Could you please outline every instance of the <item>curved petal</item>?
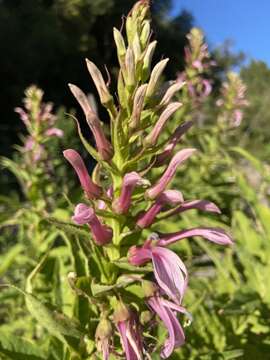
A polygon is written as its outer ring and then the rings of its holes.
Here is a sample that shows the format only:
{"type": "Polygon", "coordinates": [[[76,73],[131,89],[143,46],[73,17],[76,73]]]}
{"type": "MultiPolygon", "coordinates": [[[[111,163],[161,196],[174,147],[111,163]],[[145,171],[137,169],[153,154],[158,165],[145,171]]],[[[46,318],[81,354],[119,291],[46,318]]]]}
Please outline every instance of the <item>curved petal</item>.
{"type": "Polygon", "coordinates": [[[200,236],[208,240],[217,244],[224,245],[232,245],[233,243],[232,239],[231,238],[223,229],[215,228],[194,228],[182,231],[169,234],[160,234],[160,240],[158,241],[158,245],[161,246],[166,246],[173,243],[183,239],[186,238],[196,236],[200,236]]]}
{"type": "Polygon", "coordinates": [[[187,286],[188,277],[187,270],[184,264],[180,258],[172,251],[168,249],[160,247],[154,247],[152,250],[152,258],[154,269],[155,277],[159,285],[170,298],[177,303],[181,303],[184,294],[187,286]]]}

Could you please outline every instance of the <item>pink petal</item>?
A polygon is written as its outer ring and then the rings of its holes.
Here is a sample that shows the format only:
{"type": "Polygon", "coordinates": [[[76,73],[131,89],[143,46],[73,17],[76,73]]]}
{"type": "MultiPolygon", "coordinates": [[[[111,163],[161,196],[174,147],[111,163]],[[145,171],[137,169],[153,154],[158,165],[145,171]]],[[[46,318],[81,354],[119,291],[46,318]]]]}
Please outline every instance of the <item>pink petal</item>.
{"type": "Polygon", "coordinates": [[[177,167],[181,164],[193,154],[196,150],[191,148],[187,149],[181,150],[177,152],[171,160],[166,170],[161,177],[157,183],[152,187],[146,191],[146,196],[151,199],[153,199],[157,197],[160,193],[164,191],[166,187],[173,178],[177,169],[177,167]]]}
{"type": "Polygon", "coordinates": [[[101,188],[93,182],[89,175],[86,167],[79,153],[72,149],[68,149],[63,152],[64,157],[67,159],[74,169],[78,176],[82,187],[89,199],[98,198],[101,194],[101,188]]]}
{"type": "Polygon", "coordinates": [[[188,278],[187,270],[184,264],[180,258],[172,251],[168,249],[160,247],[154,247],[152,250],[152,258],[154,270],[155,277],[159,285],[170,298],[177,303],[181,303],[181,301],[186,290],[188,278]]]}
{"type": "Polygon", "coordinates": [[[233,244],[233,242],[230,236],[226,234],[226,233],[223,229],[215,228],[193,228],[191,229],[185,230],[178,232],[167,234],[160,235],[160,240],[158,241],[158,245],[161,246],[166,246],[183,239],[186,238],[196,236],[200,236],[204,238],[217,244],[224,245],[229,245],[233,244]]]}

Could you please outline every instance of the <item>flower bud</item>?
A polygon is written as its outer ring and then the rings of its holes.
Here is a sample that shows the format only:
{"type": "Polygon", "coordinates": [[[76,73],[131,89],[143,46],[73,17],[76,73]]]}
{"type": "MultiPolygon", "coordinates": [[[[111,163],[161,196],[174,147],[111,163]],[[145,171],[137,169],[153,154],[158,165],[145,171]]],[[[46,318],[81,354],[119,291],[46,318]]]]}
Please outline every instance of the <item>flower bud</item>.
{"type": "Polygon", "coordinates": [[[173,178],[177,169],[177,167],[181,164],[193,154],[196,150],[191,148],[187,149],[184,149],[178,152],[171,160],[167,168],[159,180],[156,184],[146,191],[146,197],[152,199],[156,198],[166,187],[173,178]]]}
{"type": "Polygon", "coordinates": [[[154,221],[157,214],[162,210],[164,206],[169,205],[175,205],[180,203],[184,201],[182,193],[176,190],[166,190],[159,196],[154,204],[145,212],[140,215],[136,223],[136,225],[140,227],[141,228],[146,228],[150,226],[154,221]]]}
{"type": "Polygon", "coordinates": [[[156,284],[152,282],[147,280],[143,280],[142,283],[142,287],[145,297],[151,297],[155,295],[155,294],[158,290],[158,288],[156,284]]]}
{"type": "Polygon", "coordinates": [[[118,58],[120,65],[124,62],[126,52],[126,48],[124,39],[121,33],[118,29],[114,28],[113,27],[113,32],[115,43],[116,43],[117,51],[118,58]]]}
{"type": "Polygon", "coordinates": [[[159,136],[167,121],[172,115],[175,112],[182,106],[182,103],[178,102],[174,102],[174,103],[169,104],[165,110],[162,113],[151,132],[147,135],[144,141],[144,145],[152,146],[156,145],[159,136]]]}
{"type": "Polygon", "coordinates": [[[169,139],[167,144],[164,149],[163,152],[157,155],[156,158],[154,166],[157,167],[161,166],[167,163],[169,159],[170,159],[174,149],[183,135],[185,134],[194,123],[193,121],[188,121],[178,126],[174,132],[169,139]]]}
{"type": "Polygon", "coordinates": [[[168,105],[174,95],[182,88],[185,83],[182,81],[177,81],[168,88],[162,99],[160,103],[160,106],[164,106],[168,105]]]}
{"type": "Polygon", "coordinates": [[[126,53],[125,60],[125,65],[124,80],[129,90],[132,89],[135,84],[135,62],[133,50],[130,48],[128,48],[126,53]]]}
{"type": "Polygon", "coordinates": [[[137,65],[139,58],[140,60],[141,53],[141,49],[140,40],[137,32],[136,32],[133,40],[132,47],[134,55],[135,60],[135,64],[137,65]]]}
{"type": "Polygon", "coordinates": [[[107,105],[112,102],[113,99],[106,85],[102,75],[100,71],[96,66],[94,63],[87,59],[86,58],[87,67],[90,74],[94,82],[98,92],[100,99],[100,100],[103,105],[107,105]]]}
{"type": "Polygon", "coordinates": [[[115,308],[113,316],[114,322],[117,323],[127,321],[130,317],[130,312],[128,308],[122,301],[118,301],[115,308]]]}
{"type": "Polygon", "coordinates": [[[137,90],[134,97],[133,105],[133,109],[131,117],[130,126],[135,129],[137,129],[139,125],[140,121],[141,113],[143,109],[145,93],[146,93],[147,85],[148,84],[142,84],[137,90]]]}
{"type": "Polygon", "coordinates": [[[110,143],[107,139],[104,133],[102,128],[101,123],[96,114],[91,107],[89,102],[86,96],[80,88],[72,84],[69,84],[69,87],[74,96],[82,108],[88,124],[93,134],[95,140],[96,146],[100,155],[103,160],[108,160],[112,158],[113,152],[112,147],[110,143]]]}
{"type": "Polygon", "coordinates": [[[157,44],[157,41],[154,41],[150,43],[147,48],[146,51],[143,61],[142,76],[142,81],[146,81],[150,75],[152,58],[157,44]]]}
{"type": "Polygon", "coordinates": [[[148,85],[146,93],[146,97],[149,98],[153,96],[155,92],[159,81],[163,71],[167,64],[169,60],[170,59],[166,59],[162,60],[158,63],[155,66],[152,71],[148,85]]]}
{"type": "Polygon", "coordinates": [[[136,186],[148,186],[150,185],[149,181],[142,178],[139,174],[135,172],[127,173],[124,177],[122,186],[121,193],[118,199],[116,199],[113,203],[113,208],[116,213],[121,214],[125,213],[129,210],[131,203],[132,192],[136,186]]]}
{"type": "Polygon", "coordinates": [[[95,337],[97,350],[103,354],[103,358],[104,360],[108,360],[109,359],[110,347],[110,343],[113,331],[111,323],[107,318],[103,317],[100,321],[96,329],[95,337]]]}
{"type": "Polygon", "coordinates": [[[97,245],[104,245],[110,242],[112,238],[113,234],[112,230],[109,226],[102,224],[96,215],[93,209],[82,203],[81,203],[76,206],[72,219],[76,224],[81,225],[88,224],[91,230],[92,234],[94,240],[97,245]]]}
{"type": "Polygon", "coordinates": [[[74,169],[78,176],[82,187],[86,194],[86,196],[90,199],[97,198],[101,195],[102,189],[92,181],[89,175],[85,165],[81,157],[76,151],[72,149],[68,149],[63,152],[64,157],[68,160],[74,169]]]}
{"type": "Polygon", "coordinates": [[[151,30],[150,25],[150,21],[146,20],[143,25],[142,32],[141,30],[140,40],[142,48],[142,49],[146,49],[145,48],[148,42],[150,35],[151,30]]]}
{"type": "Polygon", "coordinates": [[[145,324],[149,323],[153,316],[151,312],[147,310],[145,311],[143,311],[140,315],[140,321],[142,325],[147,325],[145,324]]]}

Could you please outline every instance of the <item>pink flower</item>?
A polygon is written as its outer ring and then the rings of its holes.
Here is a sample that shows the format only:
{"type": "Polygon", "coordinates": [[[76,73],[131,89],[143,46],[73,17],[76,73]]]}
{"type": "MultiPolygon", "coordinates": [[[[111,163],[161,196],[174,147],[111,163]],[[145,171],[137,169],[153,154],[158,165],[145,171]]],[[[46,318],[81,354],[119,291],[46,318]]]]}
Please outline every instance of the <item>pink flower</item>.
{"type": "Polygon", "coordinates": [[[63,137],[63,131],[61,129],[57,128],[52,128],[48,129],[45,133],[45,135],[50,136],[63,137]]]}
{"type": "Polygon", "coordinates": [[[155,145],[157,142],[159,136],[167,121],[172,115],[174,113],[183,105],[179,102],[173,102],[175,103],[170,103],[162,113],[151,132],[149,133],[145,139],[145,143],[149,144],[151,146],[155,145]]]}
{"type": "Polygon", "coordinates": [[[185,132],[189,130],[189,128],[195,123],[192,121],[188,121],[178,126],[174,132],[169,139],[167,144],[164,149],[162,153],[157,155],[155,163],[155,167],[161,166],[165,164],[171,156],[175,147],[185,132]]]}
{"type": "Polygon", "coordinates": [[[212,202],[205,200],[192,200],[190,201],[186,201],[171,211],[169,211],[167,215],[164,216],[164,218],[178,214],[188,210],[195,209],[219,214],[221,213],[220,209],[212,202]]]}
{"type": "Polygon", "coordinates": [[[114,201],[113,204],[113,208],[116,213],[121,214],[127,213],[129,209],[131,204],[131,199],[133,191],[136,186],[145,186],[149,184],[149,182],[141,177],[138,173],[134,172],[131,172],[126,174],[123,179],[122,187],[121,192],[119,198],[114,201]]]}
{"type": "Polygon", "coordinates": [[[137,314],[133,311],[129,310],[125,305],[120,305],[120,307],[115,311],[114,315],[114,319],[116,323],[116,326],[120,334],[121,340],[122,345],[125,352],[126,358],[128,360],[143,360],[143,348],[142,343],[141,330],[139,327],[139,323],[137,314]]]}
{"type": "Polygon", "coordinates": [[[92,109],[88,100],[86,96],[80,88],[72,84],[69,84],[70,89],[76,99],[82,108],[86,118],[88,124],[93,134],[96,144],[96,146],[103,160],[110,160],[113,154],[112,147],[110,143],[107,139],[104,133],[102,128],[101,123],[93,109],[92,109]]]}
{"type": "Polygon", "coordinates": [[[78,176],[82,187],[86,194],[89,199],[98,198],[101,194],[101,188],[93,182],[89,175],[85,165],[81,157],[76,151],[72,149],[68,149],[63,152],[64,157],[67,159],[74,169],[78,176]]]}
{"type": "Polygon", "coordinates": [[[185,337],[184,332],[177,318],[176,312],[187,314],[190,318],[190,316],[184,307],[175,304],[171,302],[161,298],[160,296],[153,296],[146,301],[154,313],[155,312],[163,322],[168,331],[168,337],[165,342],[163,346],[160,354],[161,358],[165,359],[170,357],[175,348],[181,347],[185,341],[185,337]]]}
{"type": "Polygon", "coordinates": [[[151,199],[155,199],[158,195],[164,191],[166,187],[173,178],[177,169],[177,167],[181,164],[193,154],[196,150],[192,148],[187,148],[189,149],[184,149],[177,152],[171,160],[167,168],[159,180],[156,184],[146,191],[146,196],[151,199]]]}
{"type": "Polygon", "coordinates": [[[140,214],[138,219],[136,223],[140,228],[146,228],[150,226],[154,221],[157,214],[167,205],[175,205],[180,203],[184,201],[182,193],[176,190],[166,190],[158,196],[154,204],[147,211],[140,214]]]}
{"type": "Polygon", "coordinates": [[[93,237],[94,241],[99,245],[103,245],[108,243],[111,241],[113,233],[111,228],[101,223],[97,216],[96,215],[93,209],[82,203],[81,203],[76,206],[72,219],[76,224],[81,225],[88,224],[91,230],[93,237]]]}
{"type": "Polygon", "coordinates": [[[188,278],[187,270],[181,259],[172,251],[163,247],[157,246],[151,244],[152,240],[150,239],[141,247],[134,246],[130,248],[128,257],[129,261],[132,265],[140,266],[150,260],[152,260],[154,270],[154,274],[157,282],[161,289],[177,304],[181,303],[184,294],[187,286],[188,278]]]}
{"type": "Polygon", "coordinates": [[[200,228],[195,228],[184,230],[178,232],[166,234],[159,234],[159,238],[158,243],[159,246],[167,246],[178,241],[189,237],[198,236],[202,237],[208,240],[217,244],[224,245],[232,245],[233,243],[232,239],[231,238],[223,229],[215,228],[206,228],[198,227],[200,228]]]}
{"type": "Polygon", "coordinates": [[[25,125],[25,126],[29,126],[31,125],[28,114],[20,107],[17,107],[13,110],[17,113],[18,113],[21,119],[25,125]]]}

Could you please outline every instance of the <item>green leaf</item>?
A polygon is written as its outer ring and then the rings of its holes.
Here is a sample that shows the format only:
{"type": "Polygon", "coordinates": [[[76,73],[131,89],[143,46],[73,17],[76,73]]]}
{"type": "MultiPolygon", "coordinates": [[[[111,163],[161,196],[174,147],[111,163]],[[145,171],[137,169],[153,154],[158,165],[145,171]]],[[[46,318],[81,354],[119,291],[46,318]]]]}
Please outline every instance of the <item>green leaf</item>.
{"type": "Polygon", "coordinates": [[[259,172],[262,172],[263,168],[262,164],[256,157],[251,154],[246,150],[240,147],[232,147],[230,150],[239,154],[249,161],[259,172]]]}
{"type": "Polygon", "coordinates": [[[22,252],[23,248],[24,247],[20,244],[17,244],[8,250],[4,255],[0,256],[0,276],[2,276],[9,268],[9,267],[13,265],[14,261],[16,261],[16,257],[22,252]]]}
{"type": "Polygon", "coordinates": [[[113,262],[116,266],[122,269],[134,272],[141,273],[145,273],[150,272],[153,270],[151,265],[149,265],[141,267],[132,265],[129,263],[128,263],[126,258],[122,258],[118,260],[113,262]]]}
{"type": "Polygon", "coordinates": [[[236,349],[238,350],[234,350],[223,352],[222,355],[224,359],[224,360],[228,360],[238,358],[243,356],[244,352],[242,349],[236,349]]]}
{"type": "Polygon", "coordinates": [[[8,358],[14,360],[38,360],[47,359],[47,356],[44,350],[27,340],[16,336],[11,333],[5,333],[0,332],[0,352],[8,358]]]}
{"type": "Polygon", "coordinates": [[[89,238],[90,237],[90,233],[89,232],[74,224],[61,221],[53,217],[46,217],[44,220],[49,222],[56,226],[58,228],[62,230],[66,233],[72,235],[76,235],[85,237],[89,238]]]}

